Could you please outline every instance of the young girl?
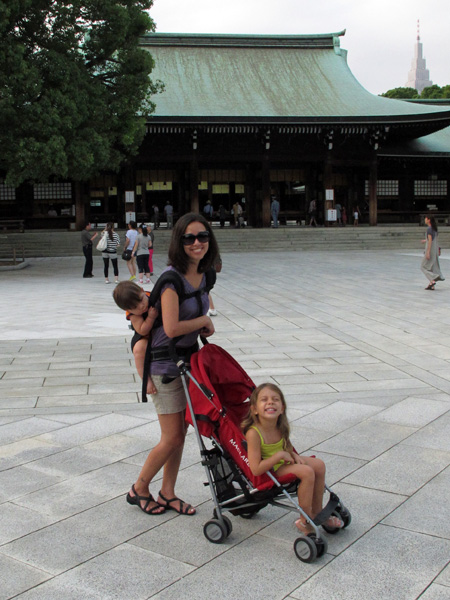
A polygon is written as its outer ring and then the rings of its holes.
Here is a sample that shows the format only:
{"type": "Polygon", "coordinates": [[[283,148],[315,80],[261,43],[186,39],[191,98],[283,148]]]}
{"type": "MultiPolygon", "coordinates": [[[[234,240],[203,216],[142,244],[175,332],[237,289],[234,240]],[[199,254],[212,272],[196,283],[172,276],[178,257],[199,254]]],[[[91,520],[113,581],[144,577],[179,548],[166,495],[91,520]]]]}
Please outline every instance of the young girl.
{"type": "MultiPolygon", "coordinates": [[[[300,481],[298,488],[298,503],[312,520],[322,509],[325,481],[325,466],[322,460],[313,457],[299,456],[294,450],[289,438],[290,429],[286,413],[286,403],[282,392],[276,385],[269,383],[263,383],[254,390],[250,399],[250,407],[248,415],[242,424],[243,431],[247,440],[249,465],[254,475],[258,476],[272,469],[279,476],[294,474],[300,481]]],[[[307,534],[313,531],[312,527],[307,523],[305,518],[301,517],[295,523],[301,532],[307,534]]],[[[331,528],[342,528],[344,524],[338,517],[332,516],[324,523],[331,528]]]]}

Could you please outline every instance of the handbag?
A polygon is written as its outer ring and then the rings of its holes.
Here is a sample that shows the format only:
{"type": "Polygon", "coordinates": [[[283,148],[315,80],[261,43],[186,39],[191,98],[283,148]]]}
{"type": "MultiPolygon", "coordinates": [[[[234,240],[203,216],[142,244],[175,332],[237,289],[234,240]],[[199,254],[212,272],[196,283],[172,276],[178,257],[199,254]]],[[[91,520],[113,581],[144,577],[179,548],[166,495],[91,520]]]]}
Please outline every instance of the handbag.
{"type": "Polygon", "coordinates": [[[106,250],[107,246],[107,236],[106,232],[104,232],[101,237],[96,247],[97,250],[102,251],[106,250]]]}
{"type": "Polygon", "coordinates": [[[126,261],[130,261],[132,257],[132,250],[130,249],[125,249],[122,254],[122,259],[126,261]]]}

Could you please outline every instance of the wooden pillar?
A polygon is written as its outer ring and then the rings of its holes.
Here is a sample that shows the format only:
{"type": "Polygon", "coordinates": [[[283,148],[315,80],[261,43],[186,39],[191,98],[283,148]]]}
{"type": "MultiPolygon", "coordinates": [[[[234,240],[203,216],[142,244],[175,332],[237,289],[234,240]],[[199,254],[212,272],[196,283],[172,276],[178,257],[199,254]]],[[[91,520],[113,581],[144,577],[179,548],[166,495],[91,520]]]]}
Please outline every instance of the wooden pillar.
{"type": "Polygon", "coordinates": [[[177,173],[177,178],[178,182],[177,191],[176,205],[174,207],[174,211],[177,215],[181,216],[185,211],[185,200],[186,196],[185,177],[185,171],[182,166],[178,166],[177,173]]]}
{"type": "Polygon", "coordinates": [[[75,204],[75,219],[76,229],[80,231],[84,228],[86,219],[85,200],[84,196],[82,192],[82,185],[80,181],[75,181],[73,185],[74,185],[75,204]]]}
{"type": "Polygon", "coordinates": [[[378,173],[377,164],[377,158],[375,157],[371,162],[369,168],[369,226],[377,226],[377,171],[378,173]]]}
{"type": "Polygon", "coordinates": [[[255,170],[254,165],[249,164],[246,168],[245,194],[246,202],[247,221],[250,226],[254,227],[257,223],[257,216],[256,193],[255,174],[255,170]]]}
{"type": "MultiPolygon", "coordinates": [[[[324,164],[323,179],[323,222],[326,227],[330,224],[327,220],[327,210],[334,208],[334,200],[326,200],[326,190],[333,190],[333,180],[331,152],[328,150],[324,164]]],[[[319,208],[317,205],[317,211],[319,208]]]]}
{"type": "Polygon", "coordinates": [[[270,182],[270,163],[269,158],[266,152],[263,157],[262,164],[262,227],[270,227],[271,222],[270,203],[271,199],[270,182]]]}
{"type": "Polygon", "coordinates": [[[190,190],[190,209],[192,212],[199,213],[199,205],[198,182],[198,161],[197,154],[194,149],[190,165],[190,184],[189,182],[190,190]]]}

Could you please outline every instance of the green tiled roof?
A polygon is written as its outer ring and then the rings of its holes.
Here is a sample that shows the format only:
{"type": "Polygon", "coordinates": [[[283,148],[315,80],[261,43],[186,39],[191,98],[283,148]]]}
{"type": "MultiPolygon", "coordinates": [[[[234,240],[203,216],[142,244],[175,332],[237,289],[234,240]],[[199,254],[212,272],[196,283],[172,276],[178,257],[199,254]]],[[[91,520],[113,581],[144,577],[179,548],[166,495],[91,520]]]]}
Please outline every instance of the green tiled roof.
{"type": "Polygon", "coordinates": [[[382,147],[379,153],[380,156],[431,156],[429,155],[450,157],[450,127],[446,127],[440,131],[405,142],[390,146],[382,147]]]}
{"type": "Polygon", "coordinates": [[[165,91],[154,98],[156,109],[154,116],[157,120],[275,121],[332,123],[336,121],[348,123],[366,121],[385,123],[432,121],[434,129],[450,124],[450,109],[438,108],[393,100],[376,96],[364,89],[355,78],[347,65],[346,52],[340,48],[339,39],[345,32],[306,36],[254,36],[169,34],[151,33],[141,39],[142,46],[150,51],[156,63],[151,79],[159,79],[165,83],[165,91]],[[443,122],[436,128],[436,120],[443,122]]]}

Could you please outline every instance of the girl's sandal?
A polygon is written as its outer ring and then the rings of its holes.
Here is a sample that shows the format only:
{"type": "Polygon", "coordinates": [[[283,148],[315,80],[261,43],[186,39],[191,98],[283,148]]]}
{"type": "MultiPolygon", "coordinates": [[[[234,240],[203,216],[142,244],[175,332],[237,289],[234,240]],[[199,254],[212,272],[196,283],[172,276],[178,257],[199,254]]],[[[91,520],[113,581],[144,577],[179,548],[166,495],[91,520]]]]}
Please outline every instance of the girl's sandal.
{"type": "Polygon", "coordinates": [[[299,531],[303,534],[307,536],[309,534],[314,532],[313,528],[302,518],[300,518],[295,521],[295,524],[299,531]]]}
{"type": "Polygon", "coordinates": [[[430,283],[425,289],[426,290],[434,290],[435,288],[435,281],[434,283],[430,283]]]}
{"type": "Polygon", "coordinates": [[[321,525],[325,525],[325,526],[330,528],[339,529],[343,528],[344,524],[344,522],[336,516],[331,516],[321,525]]]}

